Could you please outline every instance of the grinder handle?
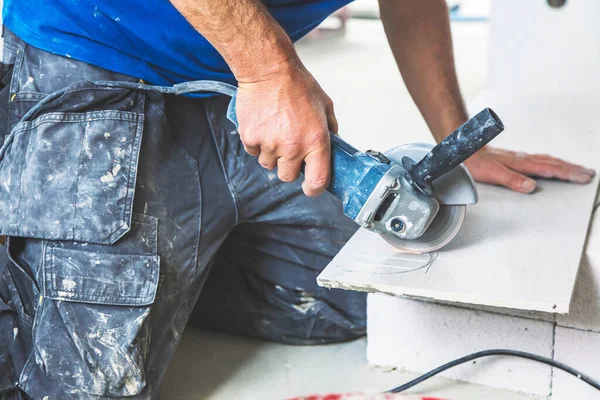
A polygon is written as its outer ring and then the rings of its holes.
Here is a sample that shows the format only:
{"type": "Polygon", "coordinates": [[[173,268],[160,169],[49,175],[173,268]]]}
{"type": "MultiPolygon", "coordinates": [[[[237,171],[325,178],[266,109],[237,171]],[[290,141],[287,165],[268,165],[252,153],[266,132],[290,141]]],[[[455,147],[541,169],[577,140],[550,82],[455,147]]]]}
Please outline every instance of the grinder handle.
{"type": "Polygon", "coordinates": [[[431,196],[431,182],[455,168],[488,143],[504,130],[504,125],[494,111],[489,108],[486,108],[468,120],[436,146],[422,159],[416,164],[410,158],[406,157],[402,160],[407,173],[407,178],[416,188],[431,196]]]}

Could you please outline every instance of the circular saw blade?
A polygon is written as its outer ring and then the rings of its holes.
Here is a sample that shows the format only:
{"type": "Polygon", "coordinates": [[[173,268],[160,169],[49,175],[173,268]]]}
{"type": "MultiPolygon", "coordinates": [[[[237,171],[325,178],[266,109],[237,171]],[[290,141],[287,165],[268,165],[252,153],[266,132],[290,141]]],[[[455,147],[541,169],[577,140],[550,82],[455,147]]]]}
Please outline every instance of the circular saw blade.
{"type": "Polygon", "coordinates": [[[449,206],[441,206],[435,218],[422,236],[413,240],[402,239],[391,233],[384,233],[380,234],[387,242],[391,244],[397,249],[403,252],[420,254],[434,251],[439,249],[446,245],[457,235],[461,228],[466,215],[466,205],[451,205],[449,206]]]}

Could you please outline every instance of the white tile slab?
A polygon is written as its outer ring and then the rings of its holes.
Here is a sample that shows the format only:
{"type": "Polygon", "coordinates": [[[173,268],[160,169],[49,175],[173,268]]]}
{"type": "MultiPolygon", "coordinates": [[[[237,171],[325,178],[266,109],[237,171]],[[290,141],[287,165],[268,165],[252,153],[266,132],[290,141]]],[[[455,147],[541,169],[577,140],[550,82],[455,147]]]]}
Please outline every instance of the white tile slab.
{"type": "MultiPolygon", "coordinates": [[[[432,302],[437,304],[460,308],[477,312],[484,312],[505,315],[538,320],[549,322],[556,322],[557,314],[553,313],[515,309],[511,308],[486,306],[473,304],[459,303],[448,301],[435,300],[422,298],[423,297],[415,297],[414,300],[432,302]]],[[[406,298],[411,298],[409,297],[403,296],[406,298]]]]}
{"type": "MultiPolygon", "coordinates": [[[[539,190],[533,195],[517,194],[502,188],[479,184],[480,204],[469,207],[464,227],[454,241],[437,253],[417,256],[400,253],[374,234],[361,230],[351,239],[319,277],[320,284],[326,286],[422,297],[438,300],[546,312],[567,313],[587,233],[598,185],[598,177],[590,185],[579,185],[543,180],[538,182],[539,190]],[[433,261],[426,267],[430,256],[433,261]]],[[[490,104],[505,122],[506,132],[500,135],[497,145],[523,151],[550,153],[600,170],[600,116],[595,110],[600,109],[600,97],[586,96],[537,96],[503,97],[487,93],[474,106],[477,110],[483,104],[490,104]]]]}
{"type": "MultiPolygon", "coordinates": [[[[459,308],[377,294],[368,297],[368,339],[367,356],[370,364],[396,367],[412,371],[425,372],[452,360],[477,351],[495,348],[504,348],[524,350],[548,357],[552,355],[554,323],[484,312],[476,312],[459,308]]],[[[492,357],[471,362],[444,372],[442,376],[463,381],[541,395],[550,394],[551,368],[545,365],[508,357],[492,357]]]]}
{"type": "MultiPolygon", "coordinates": [[[[554,359],[567,364],[575,368],[597,380],[600,380],[600,333],[594,332],[588,332],[569,328],[557,327],[556,335],[554,359]]],[[[552,400],[596,400],[600,399],[600,393],[585,383],[574,377],[562,371],[554,369],[553,378],[552,400]]]]}

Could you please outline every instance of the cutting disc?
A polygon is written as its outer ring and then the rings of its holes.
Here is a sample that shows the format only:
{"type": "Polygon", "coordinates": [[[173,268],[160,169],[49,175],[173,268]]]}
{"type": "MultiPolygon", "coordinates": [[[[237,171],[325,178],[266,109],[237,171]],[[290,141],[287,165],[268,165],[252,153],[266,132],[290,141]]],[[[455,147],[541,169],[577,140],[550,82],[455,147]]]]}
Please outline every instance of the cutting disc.
{"type": "Polygon", "coordinates": [[[402,239],[391,233],[384,233],[380,234],[387,242],[391,244],[397,249],[403,252],[420,254],[435,251],[441,248],[447,244],[457,235],[461,228],[466,215],[466,205],[449,205],[445,206],[441,206],[436,216],[426,231],[421,237],[412,240],[402,239]]]}

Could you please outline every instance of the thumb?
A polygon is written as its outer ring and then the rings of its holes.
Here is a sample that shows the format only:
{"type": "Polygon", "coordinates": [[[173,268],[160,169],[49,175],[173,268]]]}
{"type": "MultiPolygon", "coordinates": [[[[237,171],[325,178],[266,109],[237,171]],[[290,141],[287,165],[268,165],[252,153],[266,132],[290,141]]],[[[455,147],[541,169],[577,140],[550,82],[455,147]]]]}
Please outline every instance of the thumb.
{"type": "Polygon", "coordinates": [[[302,185],[303,190],[307,196],[317,196],[325,190],[329,184],[331,170],[330,148],[328,146],[326,149],[310,153],[305,157],[305,179],[302,185]]]}
{"type": "Polygon", "coordinates": [[[338,133],[338,124],[333,107],[333,103],[331,103],[331,105],[327,107],[326,111],[326,115],[328,127],[330,132],[332,132],[337,135],[338,133]]]}

